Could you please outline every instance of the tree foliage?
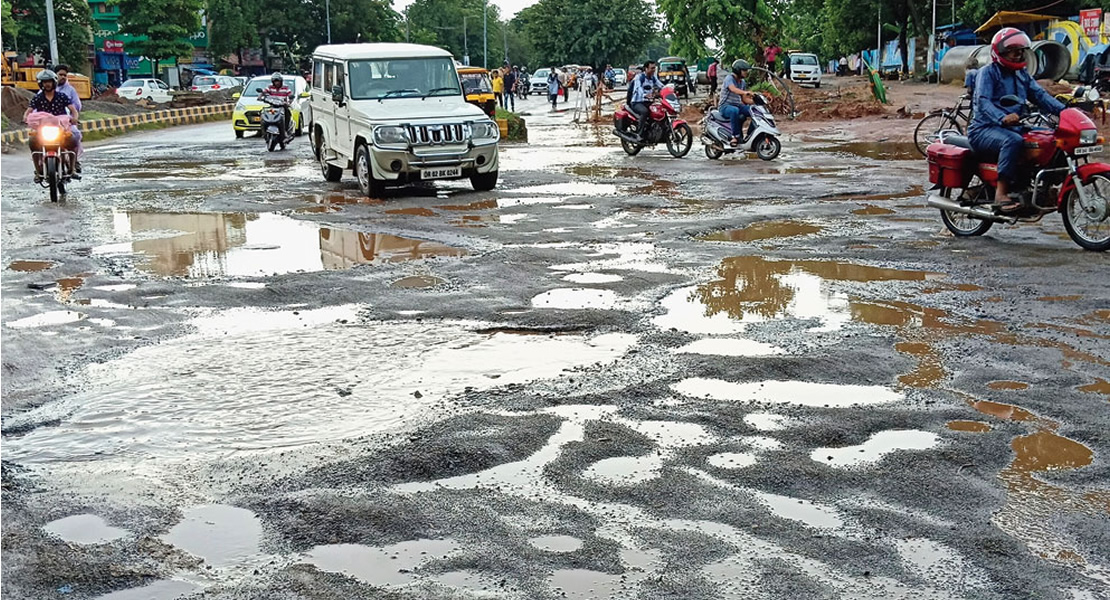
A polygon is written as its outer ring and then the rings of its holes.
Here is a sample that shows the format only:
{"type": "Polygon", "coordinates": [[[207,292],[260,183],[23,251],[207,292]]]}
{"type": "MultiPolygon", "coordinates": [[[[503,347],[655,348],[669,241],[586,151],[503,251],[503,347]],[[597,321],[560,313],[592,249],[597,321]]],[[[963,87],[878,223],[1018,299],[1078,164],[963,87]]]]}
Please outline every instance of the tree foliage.
{"type": "Polygon", "coordinates": [[[190,56],[194,47],[186,40],[201,29],[200,13],[205,7],[204,0],[110,0],[111,4],[118,5],[120,9],[120,32],[136,36],[146,36],[129,44],[129,52],[147,57],[156,65],[163,59],[190,56]]]}
{"type": "Polygon", "coordinates": [[[532,44],[539,66],[585,63],[590,65],[625,64],[637,58],[655,33],[653,7],[643,0],[541,0],[518,14],[517,19],[532,44]]]}
{"type": "Polygon", "coordinates": [[[501,65],[505,35],[498,7],[489,3],[487,14],[483,14],[485,3],[481,0],[417,0],[405,11],[411,28],[427,36],[435,36],[435,45],[445,48],[460,60],[468,53],[472,65],[488,64],[491,69],[501,65]],[[483,47],[484,40],[488,48],[488,57],[484,54],[483,47]],[[483,37],[483,26],[485,20],[486,38],[483,37]]]}
{"type": "MultiPolygon", "coordinates": [[[[65,62],[77,69],[87,67],[88,46],[91,42],[90,29],[93,23],[89,6],[84,0],[54,0],[55,23],[60,57],[48,57],[51,63],[65,62]]],[[[16,48],[21,52],[38,53],[47,58],[49,51],[49,45],[45,4],[44,0],[12,0],[10,7],[12,19],[7,18],[7,8],[3,24],[3,36],[5,47],[16,48]],[[9,31],[9,24],[13,19],[17,27],[9,31]]]]}
{"type": "Polygon", "coordinates": [[[214,57],[222,57],[237,53],[243,49],[260,47],[259,14],[261,6],[259,0],[208,0],[206,14],[209,21],[209,50],[214,57]]]}
{"type": "Polygon", "coordinates": [[[753,58],[761,53],[764,46],[778,33],[780,20],[778,14],[782,7],[790,3],[783,0],[658,0],[657,4],[666,17],[673,51],[690,59],[695,59],[707,54],[706,40],[712,40],[727,58],[753,58]]]}
{"type": "MultiPolygon", "coordinates": [[[[257,23],[262,27],[260,36],[271,41],[284,42],[298,54],[311,53],[317,46],[328,43],[326,2],[305,2],[301,0],[267,0],[262,6],[257,23]]],[[[392,9],[390,0],[330,0],[331,41],[335,44],[365,42],[397,41],[403,38],[399,15],[392,9]]]]}

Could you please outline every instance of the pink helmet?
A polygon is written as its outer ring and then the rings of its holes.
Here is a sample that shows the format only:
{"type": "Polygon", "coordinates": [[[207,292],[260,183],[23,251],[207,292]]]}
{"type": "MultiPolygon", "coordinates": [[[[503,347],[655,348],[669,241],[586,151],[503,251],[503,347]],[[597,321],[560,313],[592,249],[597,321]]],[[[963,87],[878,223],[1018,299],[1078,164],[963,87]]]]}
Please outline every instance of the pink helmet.
{"type": "Polygon", "coordinates": [[[1006,51],[1018,48],[1025,50],[1031,48],[1031,41],[1027,34],[1015,28],[1007,27],[997,32],[991,40],[990,51],[992,61],[1012,70],[1024,69],[1026,65],[1025,53],[1019,61],[1008,60],[1002,56],[1006,51]]]}

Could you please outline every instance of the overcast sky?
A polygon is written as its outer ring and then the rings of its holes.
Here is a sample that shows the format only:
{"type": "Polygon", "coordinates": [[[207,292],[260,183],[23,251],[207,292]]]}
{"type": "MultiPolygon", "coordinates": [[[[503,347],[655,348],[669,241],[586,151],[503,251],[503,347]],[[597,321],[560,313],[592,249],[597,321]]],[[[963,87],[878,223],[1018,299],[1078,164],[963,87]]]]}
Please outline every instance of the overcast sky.
{"type": "MultiPolygon", "coordinates": [[[[502,15],[506,18],[512,18],[518,12],[523,9],[536,3],[539,0],[494,0],[490,3],[496,5],[500,8],[502,15]]],[[[415,0],[393,0],[393,8],[399,12],[403,12],[406,7],[415,0]]]]}

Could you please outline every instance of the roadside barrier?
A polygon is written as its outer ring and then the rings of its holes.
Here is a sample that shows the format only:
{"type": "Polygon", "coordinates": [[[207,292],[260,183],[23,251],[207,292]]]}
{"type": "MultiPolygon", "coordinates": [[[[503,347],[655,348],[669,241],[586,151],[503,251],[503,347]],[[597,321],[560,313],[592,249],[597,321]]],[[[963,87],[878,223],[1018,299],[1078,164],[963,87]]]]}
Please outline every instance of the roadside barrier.
{"type": "MultiPolygon", "coordinates": [[[[79,124],[80,131],[85,132],[125,131],[139,125],[151,123],[187,124],[208,121],[213,117],[224,116],[230,117],[233,112],[235,103],[160,110],[116,117],[112,118],[83,121],[79,124]]],[[[2,139],[3,143],[28,143],[30,130],[21,130],[3,133],[2,139]]]]}

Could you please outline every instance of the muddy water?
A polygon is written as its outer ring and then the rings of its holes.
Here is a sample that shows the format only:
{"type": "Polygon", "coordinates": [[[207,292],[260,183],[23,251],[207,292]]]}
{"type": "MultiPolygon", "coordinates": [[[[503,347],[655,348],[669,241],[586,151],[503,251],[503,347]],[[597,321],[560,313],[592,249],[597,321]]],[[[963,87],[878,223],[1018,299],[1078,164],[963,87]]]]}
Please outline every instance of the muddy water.
{"type": "Polygon", "coordinates": [[[988,389],[1003,391],[1018,391],[1027,389],[1030,387],[1028,383],[1016,381],[1010,381],[1001,380],[989,382],[987,385],[988,389]]]}
{"type": "Polygon", "coordinates": [[[818,149],[820,151],[847,154],[859,157],[885,161],[892,160],[922,160],[922,156],[918,151],[915,144],[910,142],[851,142],[818,149]]]}
{"type": "Polygon", "coordinates": [[[286,273],[341,269],[380,262],[396,262],[437,257],[457,257],[465,255],[467,251],[435,242],[327,227],[272,213],[132,213],[117,213],[115,220],[116,236],[132,241],[95,248],[94,255],[135,254],[137,268],[155,275],[199,278],[219,276],[268,276],[286,273]]]}
{"type": "Polygon", "coordinates": [[[1078,390],[1082,392],[1100,394],[1110,397],[1110,382],[1097,377],[1095,382],[1085,385],[1079,387],[1078,390]]]}
{"type": "Polygon", "coordinates": [[[785,220],[787,221],[766,221],[758,222],[743,228],[716,232],[700,236],[696,239],[704,241],[718,241],[731,242],[752,241],[810,235],[822,231],[822,227],[805,222],[785,220]]]}
{"type": "Polygon", "coordinates": [[[933,388],[947,375],[942,363],[942,358],[931,344],[919,342],[900,342],[895,344],[895,350],[910,355],[918,359],[918,365],[913,371],[899,376],[899,381],[906,386],[917,388],[933,388]]]}
{"type": "Polygon", "coordinates": [[[868,216],[881,215],[888,215],[895,214],[895,210],[880,207],[873,205],[865,205],[864,207],[850,211],[853,213],[851,214],[868,216]]]}
{"type": "Polygon", "coordinates": [[[426,275],[420,276],[412,276],[403,278],[393,282],[389,287],[405,289],[416,289],[429,288],[446,283],[446,281],[440,278],[426,275]]]}
{"type": "Polygon", "coordinates": [[[946,426],[953,431],[958,431],[978,433],[990,432],[993,428],[987,423],[976,421],[970,421],[954,420],[946,423],[946,426]]]}
{"type": "Polygon", "coordinates": [[[17,260],[8,264],[7,269],[20,272],[38,272],[50,269],[57,265],[51,261],[25,260],[17,260]]]}

